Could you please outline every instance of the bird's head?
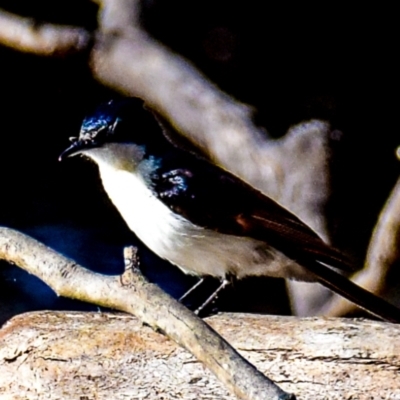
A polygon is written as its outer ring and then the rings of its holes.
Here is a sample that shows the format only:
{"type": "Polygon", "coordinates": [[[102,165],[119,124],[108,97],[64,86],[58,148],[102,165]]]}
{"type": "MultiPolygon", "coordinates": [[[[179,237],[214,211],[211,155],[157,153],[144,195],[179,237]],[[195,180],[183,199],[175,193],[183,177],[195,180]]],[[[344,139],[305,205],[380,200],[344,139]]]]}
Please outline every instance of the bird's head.
{"type": "Polygon", "coordinates": [[[73,142],[59,157],[60,161],[70,156],[82,154],[97,162],[101,161],[114,162],[114,160],[126,158],[138,163],[146,154],[156,151],[159,147],[168,146],[168,142],[164,136],[161,127],[150,110],[144,106],[144,102],[137,98],[127,98],[120,100],[113,100],[101,105],[92,113],[84,119],[80,130],[79,137],[69,139],[73,142]]]}

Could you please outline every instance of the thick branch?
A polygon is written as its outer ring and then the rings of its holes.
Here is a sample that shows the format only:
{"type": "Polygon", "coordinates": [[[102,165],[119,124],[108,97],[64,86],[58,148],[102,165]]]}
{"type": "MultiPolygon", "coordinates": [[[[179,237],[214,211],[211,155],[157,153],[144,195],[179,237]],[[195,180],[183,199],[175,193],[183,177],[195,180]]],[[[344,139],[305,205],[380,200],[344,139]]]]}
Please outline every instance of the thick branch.
{"type": "MultiPolygon", "coordinates": [[[[381,213],[372,235],[366,259],[365,268],[361,271],[353,276],[354,281],[368,290],[377,294],[383,292],[387,279],[387,275],[394,263],[399,260],[400,254],[399,250],[400,232],[400,178],[394,188],[381,213]]],[[[325,315],[331,316],[347,314],[356,310],[355,305],[336,295],[323,307],[322,312],[325,315]]]]}
{"type": "MultiPolygon", "coordinates": [[[[231,400],[235,397],[226,392],[212,374],[183,349],[156,333],[132,316],[112,313],[40,312],[20,315],[9,321],[0,331],[0,396],[20,400],[28,398],[69,399],[89,398],[108,399],[216,399],[231,400]]],[[[283,317],[241,314],[223,314],[207,319],[208,323],[263,372],[282,384],[287,391],[297,392],[299,400],[354,399],[400,399],[400,390],[398,382],[400,367],[400,326],[372,321],[283,317]]]]}
{"type": "Polygon", "coordinates": [[[5,228],[0,228],[0,258],[14,263],[43,280],[59,295],[77,299],[120,310],[133,314],[152,327],[166,333],[169,337],[188,350],[199,360],[205,364],[225,385],[233,393],[242,399],[289,399],[293,397],[285,393],[240,356],[232,347],[199,318],[156,286],[147,282],[143,277],[131,269],[122,277],[106,276],[89,271],[34,240],[18,232],[5,228]]]}
{"type": "Polygon", "coordinates": [[[87,48],[90,39],[90,35],[85,29],[78,27],[54,25],[52,24],[38,24],[34,19],[17,16],[7,12],[0,10],[0,44],[13,48],[19,51],[23,51],[45,56],[62,55],[79,52],[87,48]]]}

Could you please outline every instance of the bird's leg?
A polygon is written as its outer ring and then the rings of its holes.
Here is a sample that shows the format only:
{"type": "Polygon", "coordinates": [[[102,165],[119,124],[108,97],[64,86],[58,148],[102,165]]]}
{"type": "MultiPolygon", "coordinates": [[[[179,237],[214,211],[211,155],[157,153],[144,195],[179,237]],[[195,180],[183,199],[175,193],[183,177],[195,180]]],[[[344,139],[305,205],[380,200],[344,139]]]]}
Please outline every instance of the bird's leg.
{"type": "Polygon", "coordinates": [[[207,299],[195,312],[196,315],[200,315],[198,314],[213,300],[217,297],[218,293],[228,285],[229,285],[230,281],[227,279],[223,279],[220,285],[207,299]]]}
{"type": "Polygon", "coordinates": [[[179,298],[180,303],[183,300],[191,293],[197,288],[204,282],[205,278],[201,278],[200,280],[187,291],[179,298]]]}

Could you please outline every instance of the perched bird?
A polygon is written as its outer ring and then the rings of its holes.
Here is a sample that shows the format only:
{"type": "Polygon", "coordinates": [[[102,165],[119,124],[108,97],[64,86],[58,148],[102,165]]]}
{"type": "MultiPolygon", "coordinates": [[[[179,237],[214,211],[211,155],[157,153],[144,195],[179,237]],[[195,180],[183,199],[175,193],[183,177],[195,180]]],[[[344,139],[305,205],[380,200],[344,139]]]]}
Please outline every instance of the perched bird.
{"type": "Polygon", "coordinates": [[[273,200],[232,174],[185,149],[178,147],[171,142],[159,117],[138,98],[130,98],[101,105],[95,112],[84,119],[79,136],[61,155],[60,159],[73,155],[82,154],[97,163],[104,188],[130,229],[157,255],[177,266],[186,273],[203,277],[209,275],[219,278],[225,282],[231,277],[240,279],[249,276],[265,276],[286,278],[305,281],[317,281],[378,317],[393,322],[400,322],[400,310],[394,306],[356,285],[339,273],[352,269],[351,263],[341,252],[327,244],[309,227],[293,214],[273,200]]]}

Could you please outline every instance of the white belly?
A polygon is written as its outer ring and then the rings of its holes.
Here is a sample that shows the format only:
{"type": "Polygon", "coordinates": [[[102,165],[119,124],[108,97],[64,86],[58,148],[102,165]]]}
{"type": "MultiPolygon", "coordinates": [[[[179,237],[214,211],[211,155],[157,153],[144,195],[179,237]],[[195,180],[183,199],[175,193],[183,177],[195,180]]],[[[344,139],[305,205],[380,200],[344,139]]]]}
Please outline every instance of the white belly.
{"type": "Polygon", "coordinates": [[[197,226],[175,214],[151,193],[140,177],[133,173],[122,170],[116,170],[105,165],[99,165],[100,173],[105,190],[131,230],[156,254],[176,265],[187,273],[199,275],[210,275],[223,278],[228,274],[232,274],[240,278],[247,275],[265,275],[279,277],[291,277],[299,279],[305,279],[303,268],[263,242],[252,239],[223,234],[197,226]]]}

